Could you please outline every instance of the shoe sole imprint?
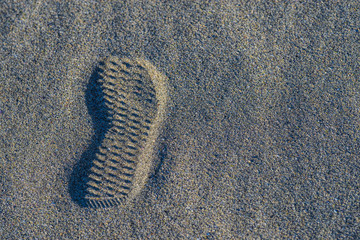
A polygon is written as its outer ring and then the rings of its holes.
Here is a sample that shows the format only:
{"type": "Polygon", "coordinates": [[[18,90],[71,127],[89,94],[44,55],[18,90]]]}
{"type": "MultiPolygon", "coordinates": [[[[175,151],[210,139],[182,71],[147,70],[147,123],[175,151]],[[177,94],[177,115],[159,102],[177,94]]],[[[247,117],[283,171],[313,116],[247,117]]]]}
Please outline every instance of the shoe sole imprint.
{"type": "Polygon", "coordinates": [[[167,78],[162,74],[148,61],[140,59],[119,58],[115,56],[111,56],[104,61],[100,81],[102,90],[104,94],[104,103],[109,111],[111,126],[105,134],[105,137],[98,150],[92,166],[86,188],[85,200],[88,207],[108,207],[121,204],[128,200],[133,199],[143,188],[148,178],[153,162],[155,145],[159,134],[160,128],[165,117],[165,112],[167,104],[167,78]]]}

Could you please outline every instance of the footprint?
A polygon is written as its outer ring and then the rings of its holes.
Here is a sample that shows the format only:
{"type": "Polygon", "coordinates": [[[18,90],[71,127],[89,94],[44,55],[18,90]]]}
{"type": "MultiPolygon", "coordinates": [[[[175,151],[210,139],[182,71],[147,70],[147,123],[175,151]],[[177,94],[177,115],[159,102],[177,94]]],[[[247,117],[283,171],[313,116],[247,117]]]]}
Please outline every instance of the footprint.
{"type": "Polygon", "coordinates": [[[153,164],[154,150],[161,126],[164,119],[168,96],[167,85],[167,78],[162,74],[148,61],[141,59],[131,59],[112,56],[105,60],[101,67],[102,71],[100,82],[104,98],[104,103],[109,111],[110,129],[105,133],[105,137],[97,151],[86,185],[85,203],[88,207],[108,207],[121,204],[137,196],[144,187],[153,164]]]}

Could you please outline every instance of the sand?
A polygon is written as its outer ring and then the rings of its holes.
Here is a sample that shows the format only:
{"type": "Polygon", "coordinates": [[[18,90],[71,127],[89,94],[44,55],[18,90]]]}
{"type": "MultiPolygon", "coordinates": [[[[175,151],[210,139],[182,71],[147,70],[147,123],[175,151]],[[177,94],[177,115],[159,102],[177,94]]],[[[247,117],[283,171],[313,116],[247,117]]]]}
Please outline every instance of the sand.
{"type": "Polygon", "coordinates": [[[358,239],[360,235],[359,160],[360,139],[359,54],[359,1],[312,1],[304,3],[296,1],[163,1],[5,1],[0,3],[0,59],[0,190],[0,235],[2,239],[358,239]],[[71,181],[81,169],[80,161],[87,158],[93,147],[92,142],[101,134],[89,113],[92,107],[91,78],[97,64],[105,57],[117,54],[134,55],[147,60],[168,78],[170,105],[157,143],[159,147],[154,160],[157,166],[135,202],[124,207],[96,209],[82,207],[73,200],[71,181]]]}

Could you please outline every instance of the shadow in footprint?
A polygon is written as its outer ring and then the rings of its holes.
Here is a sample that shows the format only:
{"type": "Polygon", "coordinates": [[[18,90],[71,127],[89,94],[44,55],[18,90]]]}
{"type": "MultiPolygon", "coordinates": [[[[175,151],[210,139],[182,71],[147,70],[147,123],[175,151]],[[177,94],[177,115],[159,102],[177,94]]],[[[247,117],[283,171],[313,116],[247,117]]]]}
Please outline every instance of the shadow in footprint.
{"type": "MultiPolygon", "coordinates": [[[[85,97],[87,108],[92,120],[95,132],[90,144],[84,152],[81,157],[79,161],[74,168],[70,176],[69,192],[72,199],[76,202],[82,207],[86,207],[85,200],[86,189],[86,185],[88,181],[88,177],[92,166],[92,161],[95,157],[95,155],[104,138],[106,133],[110,128],[110,118],[109,111],[110,109],[105,106],[104,95],[101,89],[101,85],[98,80],[101,79],[100,73],[103,71],[98,66],[93,72],[91,76],[86,90],[85,97]]],[[[100,63],[101,66],[104,63],[100,63]]]]}

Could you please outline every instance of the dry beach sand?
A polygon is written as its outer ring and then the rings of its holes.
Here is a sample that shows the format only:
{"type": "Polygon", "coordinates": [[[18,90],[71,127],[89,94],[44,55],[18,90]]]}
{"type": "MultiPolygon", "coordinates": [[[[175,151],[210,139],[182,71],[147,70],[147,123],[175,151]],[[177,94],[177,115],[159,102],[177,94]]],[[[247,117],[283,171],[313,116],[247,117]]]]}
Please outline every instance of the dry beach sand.
{"type": "Polygon", "coordinates": [[[360,239],[360,120],[359,47],[360,5],[358,1],[148,1],[78,1],[6,0],[0,2],[0,197],[0,239],[360,239]],[[93,103],[94,72],[100,61],[111,55],[131,55],[151,62],[168,80],[170,102],[160,135],[149,180],[138,197],[124,206],[97,209],[84,207],[76,199],[82,187],[80,179],[103,133],[96,120],[96,107],[93,103]]]}

